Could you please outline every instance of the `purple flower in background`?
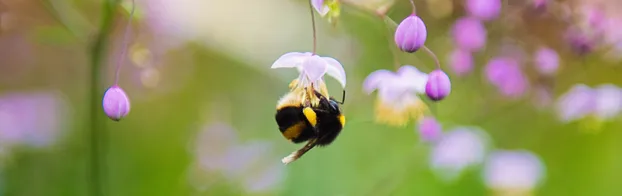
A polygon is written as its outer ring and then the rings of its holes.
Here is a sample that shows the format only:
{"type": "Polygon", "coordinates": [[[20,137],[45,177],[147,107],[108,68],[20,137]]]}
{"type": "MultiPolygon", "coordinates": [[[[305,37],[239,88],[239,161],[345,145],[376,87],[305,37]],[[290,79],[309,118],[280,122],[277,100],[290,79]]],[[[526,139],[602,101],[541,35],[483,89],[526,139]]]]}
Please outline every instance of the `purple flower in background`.
{"type": "Polygon", "coordinates": [[[438,69],[433,71],[428,75],[428,80],[426,84],[426,94],[431,100],[435,101],[439,101],[443,99],[450,94],[451,90],[451,82],[448,76],[442,70],[438,69]]]}
{"type": "Polygon", "coordinates": [[[490,154],[490,155],[486,162],[483,173],[485,184],[490,188],[499,191],[509,191],[525,193],[529,193],[539,185],[545,176],[545,167],[541,160],[537,156],[530,152],[521,150],[519,151],[513,151],[499,150],[490,154]]]}
{"type": "Polygon", "coordinates": [[[193,151],[197,159],[200,166],[205,169],[216,170],[224,168],[231,165],[225,161],[228,149],[230,149],[238,143],[238,138],[234,128],[227,124],[218,122],[220,123],[213,123],[206,125],[198,134],[194,146],[193,151]]]}
{"type": "Polygon", "coordinates": [[[400,50],[411,53],[415,52],[424,45],[427,37],[427,32],[426,27],[423,21],[416,15],[412,14],[406,18],[398,25],[394,35],[394,39],[396,44],[400,50]]]}
{"type": "Polygon", "coordinates": [[[470,15],[482,20],[489,21],[487,20],[492,20],[498,17],[500,13],[501,9],[501,0],[466,0],[466,10],[470,15]]]}
{"type": "Polygon", "coordinates": [[[432,151],[430,160],[432,169],[445,180],[455,180],[462,172],[466,168],[482,163],[486,154],[489,144],[489,138],[487,134],[479,128],[473,127],[457,127],[450,131],[445,133],[437,142],[433,148],[432,151]]]}
{"type": "Polygon", "coordinates": [[[550,76],[556,73],[558,69],[559,65],[559,57],[558,53],[554,50],[550,48],[544,47],[542,47],[536,51],[534,60],[535,62],[536,68],[541,74],[545,75],[550,76]]]}
{"type": "Polygon", "coordinates": [[[583,84],[577,84],[559,98],[556,105],[556,109],[560,119],[565,122],[568,122],[583,118],[591,112],[596,103],[593,90],[589,87],[583,84]]]}
{"type": "Polygon", "coordinates": [[[449,65],[452,70],[455,74],[459,76],[463,76],[470,73],[473,69],[473,58],[471,53],[465,50],[457,48],[453,50],[450,54],[449,59],[449,65]]]}
{"type": "Polygon", "coordinates": [[[548,1],[550,0],[531,0],[532,8],[539,13],[541,13],[547,10],[550,2],[548,1]]]}
{"type": "Polygon", "coordinates": [[[519,97],[523,95],[526,91],[528,85],[527,80],[520,68],[517,61],[512,58],[502,57],[498,57],[490,60],[485,69],[487,79],[493,85],[504,95],[510,97],[519,97]]]}
{"type": "Polygon", "coordinates": [[[7,93],[0,96],[0,149],[4,147],[9,147],[15,144],[21,144],[39,147],[43,147],[51,145],[55,142],[62,130],[64,130],[66,125],[68,113],[68,104],[62,95],[52,92],[17,92],[15,93],[7,93]]]}
{"type": "Polygon", "coordinates": [[[580,55],[585,55],[593,50],[595,42],[586,34],[586,33],[576,29],[571,29],[566,33],[565,38],[567,41],[573,52],[574,52],[580,55]]]}
{"type": "Polygon", "coordinates": [[[129,99],[127,95],[119,86],[113,85],[105,92],[102,103],[104,111],[109,118],[115,121],[118,121],[129,113],[130,109],[130,104],[129,99]]]}
{"type": "Polygon", "coordinates": [[[327,57],[321,57],[308,52],[304,53],[295,52],[291,52],[283,55],[275,61],[271,67],[272,69],[281,68],[295,68],[300,72],[296,85],[299,87],[307,87],[313,84],[316,90],[317,89],[324,84],[323,76],[327,74],[336,79],[345,89],[346,83],[346,74],[340,62],[333,58],[327,57]]]}
{"type": "Polygon", "coordinates": [[[588,28],[589,28],[596,33],[600,33],[606,28],[607,22],[607,18],[605,12],[605,10],[600,7],[591,5],[584,5],[580,7],[585,17],[585,20],[587,24],[588,28]]]}
{"type": "Polygon", "coordinates": [[[487,39],[487,32],[483,24],[478,20],[474,18],[470,17],[464,17],[459,19],[453,24],[452,31],[452,36],[455,43],[457,47],[463,50],[472,52],[476,52],[480,50],[485,46],[487,39]]]}
{"type": "Polygon", "coordinates": [[[553,101],[553,95],[551,91],[551,88],[552,87],[540,84],[534,87],[534,93],[533,100],[535,103],[535,105],[541,109],[546,107],[550,105],[553,101]]]}
{"type": "Polygon", "coordinates": [[[376,102],[375,115],[377,122],[397,126],[403,126],[407,124],[409,119],[418,119],[422,117],[424,111],[428,109],[425,103],[416,95],[425,93],[425,87],[428,79],[428,75],[420,71],[412,65],[404,65],[396,73],[386,70],[377,70],[368,75],[363,84],[363,89],[368,95],[374,91],[378,91],[378,98],[376,102]]]}
{"type": "MultiPolygon", "coordinates": [[[[207,126],[200,132],[196,142],[194,152],[200,169],[207,172],[201,175],[215,175],[208,172],[218,172],[228,180],[235,181],[241,183],[247,192],[263,192],[271,190],[275,188],[282,182],[285,173],[284,166],[277,161],[275,157],[269,156],[273,149],[272,145],[268,142],[258,141],[246,143],[240,143],[234,129],[229,125],[222,123],[215,123],[207,126]]],[[[200,182],[193,182],[197,184],[203,184],[200,182]]],[[[200,177],[193,176],[196,179],[200,177]]]]}
{"type": "Polygon", "coordinates": [[[423,140],[429,142],[433,142],[437,141],[440,137],[442,133],[442,127],[437,120],[433,117],[425,117],[419,121],[418,128],[419,133],[420,137],[423,140]]]}
{"type": "Polygon", "coordinates": [[[314,8],[321,16],[325,16],[330,10],[329,6],[325,4],[325,1],[323,0],[311,0],[312,5],[314,8]]]}

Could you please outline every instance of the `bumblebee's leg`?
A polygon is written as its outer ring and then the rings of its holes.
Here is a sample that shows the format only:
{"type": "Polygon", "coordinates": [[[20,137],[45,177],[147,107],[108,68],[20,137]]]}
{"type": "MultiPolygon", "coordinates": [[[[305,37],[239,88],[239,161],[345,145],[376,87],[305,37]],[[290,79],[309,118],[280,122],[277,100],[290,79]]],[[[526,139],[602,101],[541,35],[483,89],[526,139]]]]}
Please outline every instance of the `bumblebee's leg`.
{"type": "Polygon", "coordinates": [[[319,98],[320,102],[320,105],[326,106],[325,107],[330,105],[330,104],[327,98],[320,93],[321,92],[315,91],[314,90],[315,95],[319,98]]]}

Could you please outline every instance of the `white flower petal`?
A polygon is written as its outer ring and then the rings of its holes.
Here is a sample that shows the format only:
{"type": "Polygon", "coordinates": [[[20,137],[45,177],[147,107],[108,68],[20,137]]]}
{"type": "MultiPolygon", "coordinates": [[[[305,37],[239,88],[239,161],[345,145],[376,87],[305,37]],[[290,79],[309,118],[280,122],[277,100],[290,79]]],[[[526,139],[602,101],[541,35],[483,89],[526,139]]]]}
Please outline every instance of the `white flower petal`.
{"type": "Polygon", "coordinates": [[[320,57],[316,55],[313,55],[305,60],[302,64],[302,72],[300,73],[304,73],[310,82],[314,82],[321,79],[326,74],[328,67],[328,66],[325,60],[320,57]]]}
{"type": "Polygon", "coordinates": [[[311,56],[311,54],[309,53],[291,52],[283,55],[276,60],[271,67],[272,69],[281,68],[292,68],[296,67],[300,72],[300,67],[305,60],[307,58],[311,56]]]}
{"type": "Polygon", "coordinates": [[[327,57],[322,57],[323,60],[326,61],[327,65],[327,74],[332,77],[336,79],[342,86],[345,90],[346,84],[346,74],[344,69],[340,62],[333,58],[327,57]]]}
{"type": "Polygon", "coordinates": [[[366,78],[363,84],[363,90],[368,94],[372,93],[374,91],[379,88],[384,81],[386,81],[386,79],[391,78],[396,76],[393,72],[386,70],[378,70],[369,74],[366,78]]]}
{"type": "Polygon", "coordinates": [[[404,65],[397,71],[402,84],[406,84],[406,88],[411,91],[422,94],[425,93],[425,88],[428,78],[428,74],[422,72],[413,66],[409,65],[404,65]]]}
{"type": "Polygon", "coordinates": [[[499,150],[490,154],[484,167],[483,175],[486,185],[491,188],[504,189],[526,189],[528,190],[536,188],[541,182],[545,175],[545,167],[540,158],[531,152],[523,150],[515,150],[511,151],[507,150],[499,150]]]}
{"type": "Polygon", "coordinates": [[[596,116],[602,119],[610,119],[616,116],[621,113],[622,107],[622,90],[616,86],[612,84],[605,84],[600,86],[595,89],[595,103],[596,101],[595,112],[594,110],[596,116]]]}
{"type": "Polygon", "coordinates": [[[316,11],[322,16],[324,16],[328,13],[330,9],[324,2],[324,0],[311,0],[311,2],[316,11]]]}
{"type": "Polygon", "coordinates": [[[587,86],[583,84],[577,84],[559,98],[556,105],[556,110],[560,119],[565,122],[568,122],[583,118],[584,117],[593,111],[595,99],[594,90],[587,86]]]}

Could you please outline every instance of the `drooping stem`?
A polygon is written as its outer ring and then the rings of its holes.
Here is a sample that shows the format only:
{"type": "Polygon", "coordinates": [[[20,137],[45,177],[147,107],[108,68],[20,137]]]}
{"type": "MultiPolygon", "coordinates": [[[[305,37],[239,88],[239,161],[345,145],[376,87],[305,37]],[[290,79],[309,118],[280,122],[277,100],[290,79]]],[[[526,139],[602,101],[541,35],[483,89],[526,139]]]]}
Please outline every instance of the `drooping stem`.
{"type": "Polygon", "coordinates": [[[104,196],[102,185],[101,163],[105,163],[105,151],[106,147],[105,140],[107,136],[105,133],[104,123],[100,120],[103,119],[101,109],[100,111],[102,94],[101,91],[100,69],[104,59],[108,37],[112,27],[115,8],[119,1],[120,0],[106,0],[104,2],[102,14],[102,21],[98,32],[91,47],[91,70],[90,74],[91,76],[89,93],[90,101],[90,112],[89,110],[90,120],[88,126],[89,132],[88,137],[88,141],[90,141],[90,166],[88,167],[90,170],[90,195],[95,196],[104,196]]]}
{"type": "Polygon", "coordinates": [[[441,69],[440,62],[439,60],[433,51],[432,51],[424,45],[423,47],[422,45],[422,49],[432,57],[435,62],[435,64],[437,68],[437,69],[441,69]]]}
{"type": "Polygon", "coordinates": [[[413,0],[410,0],[410,1],[412,8],[412,14],[415,15],[416,15],[416,8],[415,4],[413,0]]]}
{"type": "Polygon", "coordinates": [[[120,72],[121,67],[126,56],[128,43],[127,43],[129,36],[131,28],[131,23],[133,16],[135,8],[135,0],[132,0],[132,6],[128,21],[126,25],[125,33],[123,38],[121,54],[120,58],[118,58],[118,61],[116,67],[115,74],[114,85],[118,85],[119,78],[120,72]]]}
{"type": "Polygon", "coordinates": [[[317,42],[317,36],[315,20],[314,12],[312,3],[309,0],[309,6],[311,18],[312,29],[313,39],[313,45],[312,54],[316,54],[317,42]]]}

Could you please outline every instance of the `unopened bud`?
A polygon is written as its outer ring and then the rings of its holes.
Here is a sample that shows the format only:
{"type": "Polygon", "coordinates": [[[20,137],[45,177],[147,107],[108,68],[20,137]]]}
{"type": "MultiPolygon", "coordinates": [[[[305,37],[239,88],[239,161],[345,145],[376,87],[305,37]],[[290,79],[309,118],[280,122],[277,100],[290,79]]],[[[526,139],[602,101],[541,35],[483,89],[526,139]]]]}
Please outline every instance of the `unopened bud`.
{"type": "Polygon", "coordinates": [[[535,59],[534,59],[537,71],[544,75],[552,75],[556,73],[559,67],[559,56],[557,52],[555,50],[548,48],[543,47],[543,48],[538,49],[535,54],[535,59]]]}
{"type": "Polygon", "coordinates": [[[129,99],[127,95],[121,88],[116,85],[113,85],[105,92],[102,103],[104,111],[109,118],[115,121],[118,121],[129,113],[130,109],[130,104],[129,99]]]}
{"type": "Polygon", "coordinates": [[[433,71],[429,74],[427,83],[426,84],[426,91],[425,89],[426,94],[431,100],[435,101],[439,101],[443,99],[450,94],[451,90],[451,83],[449,78],[446,73],[439,69],[433,71]]]}
{"type": "Polygon", "coordinates": [[[440,124],[436,120],[435,118],[431,117],[426,117],[421,120],[420,121],[418,125],[419,134],[422,140],[429,142],[435,142],[440,137],[442,132],[442,128],[440,124]]]}
{"type": "Polygon", "coordinates": [[[411,53],[415,52],[424,45],[427,37],[427,30],[425,25],[423,21],[417,16],[413,14],[403,20],[398,26],[395,32],[394,39],[396,44],[402,51],[411,53]]]}

